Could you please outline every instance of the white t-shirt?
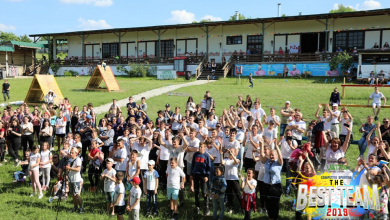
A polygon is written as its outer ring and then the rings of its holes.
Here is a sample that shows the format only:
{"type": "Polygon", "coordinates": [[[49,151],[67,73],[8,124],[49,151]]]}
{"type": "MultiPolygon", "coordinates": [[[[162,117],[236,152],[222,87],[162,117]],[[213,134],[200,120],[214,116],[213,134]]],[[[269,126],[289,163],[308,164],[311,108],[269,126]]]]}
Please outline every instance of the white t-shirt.
{"type": "MultiPolygon", "coordinates": [[[[50,151],[48,150],[44,151],[42,151],[41,154],[41,161],[42,163],[46,162],[50,160],[50,156],[52,155],[50,151]]],[[[51,163],[48,163],[44,165],[43,164],[43,168],[49,168],[51,167],[51,163]]]]}
{"type": "MultiPolygon", "coordinates": [[[[232,142],[229,141],[229,139],[225,139],[223,142],[223,148],[228,149],[233,149],[233,148],[237,150],[237,152],[240,148],[240,143],[236,140],[235,140],[232,142]]],[[[229,155],[230,154],[226,153],[225,152],[224,157],[228,157],[229,155]]]]}
{"type": "Polygon", "coordinates": [[[166,145],[166,147],[169,151],[170,152],[169,157],[169,159],[176,157],[178,162],[178,166],[182,168],[182,170],[185,166],[184,165],[184,151],[182,146],[175,148],[172,145],[168,144],[170,145],[166,145]]]}
{"type": "Polygon", "coordinates": [[[253,120],[253,124],[255,120],[258,119],[261,121],[261,120],[264,115],[266,115],[264,110],[260,107],[258,108],[260,109],[255,109],[254,107],[251,111],[251,115],[253,120]],[[259,112],[259,116],[258,114],[259,112]]]}
{"type": "MultiPolygon", "coordinates": [[[[305,122],[301,120],[302,121],[297,122],[294,120],[292,121],[288,124],[288,126],[297,125],[298,125],[298,128],[301,129],[306,130],[306,124],[305,122]]],[[[298,140],[302,140],[302,134],[304,134],[299,132],[295,129],[293,129],[292,132],[293,139],[294,138],[298,140]]]]}
{"type": "MultiPolygon", "coordinates": [[[[21,123],[21,125],[20,125],[22,129],[23,130],[27,128],[29,128],[29,130],[33,130],[33,124],[30,122],[26,123],[28,124],[21,123]]],[[[31,132],[27,132],[27,131],[22,135],[30,135],[33,133],[31,132]]]]}
{"type": "Polygon", "coordinates": [[[374,92],[368,97],[373,100],[372,103],[381,103],[381,99],[385,96],[380,92],[376,93],[374,92]]]}
{"type": "Polygon", "coordinates": [[[187,123],[187,127],[188,125],[191,129],[192,128],[196,129],[197,132],[199,129],[199,125],[198,124],[194,122],[195,123],[187,123]]]}
{"type": "Polygon", "coordinates": [[[156,183],[156,179],[160,178],[159,177],[159,175],[157,171],[155,170],[151,171],[147,170],[144,174],[144,177],[147,182],[147,190],[155,190],[156,183]]]}
{"type": "Polygon", "coordinates": [[[263,164],[261,160],[259,160],[256,162],[256,166],[254,166],[259,168],[255,169],[259,171],[258,175],[258,179],[256,180],[263,181],[265,173],[264,162],[263,164]]]}
{"type": "MultiPolygon", "coordinates": [[[[366,176],[367,170],[368,169],[363,169],[365,170],[361,172],[365,172],[360,176],[359,187],[362,188],[363,186],[364,185],[368,185],[366,186],[372,187],[372,186],[368,181],[366,176]]],[[[371,166],[372,170],[377,170],[377,172],[380,172],[381,171],[379,167],[375,166],[376,167],[372,167],[371,166]]],[[[374,177],[374,176],[370,174],[369,174],[372,180],[374,177]]]]}
{"type": "Polygon", "coordinates": [[[57,118],[55,124],[56,125],[61,126],[63,127],[57,127],[56,130],[56,134],[65,134],[66,130],[66,118],[62,117],[64,118],[57,118]]]}
{"type": "Polygon", "coordinates": [[[177,122],[179,121],[183,118],[182,117],[180,113],[176,115],[175,112],[172,116],[173,121],[172,126],[172,130],[180,130],[182,128],[182,124],[177,122]]]}
{"type": "Polygon", "coordinates": [[[332,124],[331,119],[329,115],[327,118],[326,118],[322,116],[318,117],[320,118],[320,120],[324,122],[324,131],[331,130],[331,122],[332,124]]]}
{"type": "MultiPolygon", "coordinates": [[[[275,129],[271,129],[271,130],[267,127],[266,129],[265,127],[263,134],[263,138],[268,141],[272,141],[277,138],[277,131],[275,129]]],[[[270,146],[272,150],[273,149],[275,148],[275,143],[273,142],[268,146],[270,146]]]]}
{"type": "MultiPolygon", "coordinates": [[[[217,120],[213,119],[210,121],[209,118],[206,122],[205,126],[211,128],[215,129],[216,128],[216,124],[219,122],[217,120]]],[[[208,131],[208,135],[211,136],[211,131],[208,131]]]]}
{"type": "MultiPolygon", "coordinates": [[[[251,190],[248,186],[246,183],[244,187],[244,192],[248,194],[252,194],[257,192],[256,191],[257,181],[254,179],[248,181],[250,185],[254,186],[255,187],[251,190]]],[[[245,177],[244,182],[246,179],[245,177]]]]}
{"type": "Polygon", "coordinates": [[[374,153],[376,149],[376,148],[372,143],[367,147],[368,149],[368,151],[366,161],[370,160],[369,159],[369,155],[371,154],[375,154],[374,153]]]}
{"type": "MultiPolygon", "coordinates": [[[[29,166],[29,171],[31,167],[31,166],[36,164],[39,157],[40,159],[41,157],[42,156],[38,153],[35,154],[31,153],[30,152],[29,159],[30,159],[29,166]]],[[[36,166],[30,170],[37,170],[39,169],[39,165],[37,166],[36,166]]]]}
{"type": "MultiPolygon", "coordinates": [[[[69,181],[70,182],[81,182],[82,180],[81,176],[80,171],[77,171],[69,170],[69,175],[68,173],[69,181]]],[[[71,161],[71,167],[74,168],[80,167],[81,169],[82,163],[81,158],[77,157],[74,159],[70,159],[71,161]]]]}
{"type": "MultiPolygon", "coordinates": [[[[124,206],[125,204],[125,188],[123,183],[121,181],[121,183],[116,185],[115,187],[113,199],[114,203],[116,202],[120,194],[122,194],[120,201],[115,205],[118,206],[124,206]]],[[[135,188],[134,186],[133,188],[135,188]]]]}
{"type": "MultiPolygon", "coordinates": [[[[252,154],[254,147],[251,142],[249,138],[249,134],[248,133],[247,138],[246,145],[247,149],[245,154],[245,158],[248,158],[253,159],[252,154]]],[[[261,139],[260,135],[256,134],[255,136],[252,136],[252,140],[254,143],[259,144],[259,139],[261,139]]],[[[251,135],[253,135],[252,133],[251,135]]]]}
{"type": "Polygon", "coordinates": [[[148,147],[150,146],[148,142],[144,144],[146,145],[145,146],[141,146],[139,143],[135,142],[134,143],[132,147],[133,150],[137,150],[139,152],[137,160],[140,160],[140,169],[147,170],[148,168],[148,164],[147,164],[149,159],[149,155],[151,148],[148,147]]]}
{"type": "Polygon", "coordinates": [[[214,159],[213,163],[220,163],[220,155],[219,150],[218,152],[214,146],[212,146],[211,149],[207,148],[206,147],[206,152],[208,152],[212,157],[213,155],[214,159]]]}
{"type": "MultiPolygon", "coordinates": [[[[196,138],[193,140],[190,139],[190,137],[185,137],[187,138],[188,146],[188,147],[192,147],[199,148],[200,139],[196,138]]],[[[186,155],[185,160],[190,163],[192,163],[192,159],[195,152],[188,152],[186,155]]]]}
{"type": "Polygon", "coordinates": [[[333,114],[337,114],[335,115],[337,116],[333,115],[331,122],[334,123],[339,123],[338,119],[338,115],[339,116],[341,112],[339,110],[333,111],[333,109],[331,113],[333,114]]]}
{"type": "MultiPolygon", "coordinates": [[[[280,125],[280,121],[281,121],[279,116],[278,115],[274,115],[274,117],[275,121],[277,121],[280,125]]],[[[266,119],[267,123],[268,123],[272,120],[273,120],[271,115],[268,115],[266,119]]],[[[274,128],[278,134],[278,130],[279,126],[278,127],[275,123],[274,126],[274,128]]]]}
{"type": "MultiPolygon", "coordinates": [[[[290,159],[291,154],[293,150],[290,147],[287,141],[285,140],[287,139],[283,139],[281,142],[281,154],[283,159],[290,159]]],[[[292,140],[291,143],[294,146],[298,146],[297,142],[294,140],[292,140]]]]}
{"type": "Polygon", "coordinates": [[[205,140],[204,139],[201,135],[202,133],[202,135],[206,135],[207,134],[208,136],[208,129],[204,127],[200,128],[199,129],[198,127],[197,132],[199,132],[199,134],[197,134],[196,138],[198,138],[201,142],[205,140]]]}
{"type": "Polygon", "coordinates": [[[125,148],[118,148],[115,152],[113,156],[115,158],[120,159],[124,159],[124,161],[122,162],[116,161],[115,169],[118,171],[124,171],[126,170],[127,158],[127,152],[125,148]]]}
{"type": "Polygon", "coordinates": [[[343,118],[342,117],[340,121],[341,123],[341,130],[340,134],[342,135],[346,135],[348,134],[348,130],[344,127],[345,122],[347,125],[348,123],[352,132],[353,126],[353,120],[352,120],[349,118],[345,119],[343,118]]]}
{"type": "MultiPolygon", "coordinates": [[[[160,148],[160,158],[158,159],[168,161],[170,156],[170,153],[168,149],[161,145],[160,148]]],[[[166,139],[162,140],[167,144],[169,144],[168,140],[164,140],[166,139]]]]}
{"type": "MultiPolygon", "coordinates": [[[[225,175],[224,175],[226,180],[239,180],[238,175],[238,167],[239,163],[236,164],[234,164],[234,160],[233,159],[225,158],[224,161],[225,171],[225,175]]],[[[239,160],[237,161],[239,162],[239,160]]]]}
{"type": "Polygon", "coordinates": [[[242,143],[244,141],[245,135],[245,131],[241,130],[242,129],[237,129],[237,131],[236,140],[240,142],[238,143],[242,143]]]}
{"type": "Polygon", "coordinates": [[[178,166],[174,169],[171,168],[171,166],[168,166],[166,173],[168,174],[167,183],[167,187],[169,188],[180,189],[180,177],[185,177],[185,175],[182,169],[179,167],[178,166]]]}
{"type": "MultiPolygon", "coordinates": [[[[131,206],[135,204],[136,200],[141,198],[142,192],[140,188],[141,187],[132,187],[132,189],[130,191],[130,203],[129,205],[131,206]]],[[[140,209],[140,200],[136,206],[135,205],[133,209],[140,209]]]]}
{"type": "Polygon", "coordinates": [[[324,169],[326,172],[327,170],[328,165],[337,164],[338,159],[342,158],[345,155],[341,148],[334,152],[331,148],[330,146],[329,146],[326,151],[326,163],[324,169]]]}
{"type": "MultiPolygon", "coordinates": [[[[106,177],[104,179],[104,192],[113,192],[115,189],[115,182],[110,179],[106,177]]],[[[115,169],[111,169],[109,172],[106,168],[103,172],[103,174],[106,174],[112,178],[114,178],[116,174],[116,170],[115,169]]]]}

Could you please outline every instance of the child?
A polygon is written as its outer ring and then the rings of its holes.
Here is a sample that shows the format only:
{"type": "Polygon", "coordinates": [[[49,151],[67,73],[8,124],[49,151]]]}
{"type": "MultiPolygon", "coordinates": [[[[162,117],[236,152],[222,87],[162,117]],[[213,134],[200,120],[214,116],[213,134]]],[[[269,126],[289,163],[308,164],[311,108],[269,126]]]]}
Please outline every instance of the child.
{"type": "MultiPolygon", "coordinates": [[[[227,199],[228,200],[227,205],[229,209],[229,214],[233,213],[233,200],[234,196],[236,197],[239,202],[241,200],[240,189],[238,174],[238,166],[240,161],[236,158],[230,149],[225,150],[229,156],[229,157],[221,161],[222,165],[225,165],[227,188],[226,187],[227,199]]],[[[221,148],[220,153],[222,158],[223,156],[223,152],[221,148]]]]}
{"type": "Polygon", "coordinates": [[[252,74],[251,72],[249,78],[249,82],[251,85],[250,84],[249,88],[253,88],[253,83],[252,74]]]}
{"type": "Polygon", "coordinates": [[[95,192],[97,188],[99,180],[99,178],[100,172],[99,174],[100,166],[100,162],[99,157],[101,152],[98,148],[96,140],[92,140],[91,143],[91,145],[88,156],[89,162],[88,177],[90,182],[91,188],[90,187],[91,192],[95,192]]]}
{"type": "Polygon", "coordinates": [[[204,215],[208,215],[209,211],[208,203],[210,198],[207,195],[207,185],[208,179],[210,175],[211,165],[211,160],[209,154],[205,152],[206,148],[206,143],[202,141],[199,145],[199,151],[195,153],[192,159],[191,175],[193,184],[191,184],[191,191],[195,191],[195,201],[196,209],[195,211],[198,215],[200,210],[199,197],[199,189],[200,187],[203,195],[204,203],[205,207],[204,208],[204,215]]]}
{"type": "Polygon", "coordinates": [[[137,150],[133,150],[130,155],[130,161],[127,163],[126,168],[127,181],[126,190],[130,191],[132,187],[130,183],[134,177],[139,177],[140,171],[140,162],[141,161],[137,160],[138,156],[138,152],[137,150]]]}
{"type": "Polygon", "coordinates": [[[81,170],[82,162],[80,158],[78,157],[79,153],[79,149],[77,148],[72,148],[70,153],[71,155],[71,163],[66,166],[66,170],[69,171],[68,177],[69,179],[68,183],[69,185],[69,190],[70,192],[73,196],[73,201],[74,207],[71,211],[71,212],[75,212],[78,210],[78,206],[80,206],[80,213],[84,213],[84,210],[82,204],[82,200],[80,196],[81,184],[82,180],[80,172],[81,170]]]}
{"type": "Polygon", "coordinates": [[[126,210],[130,212],[129,216],[129,220],[139,220],[140,200],[142,193],[141,189],[140,189],[139,185],[141,182],[140,178],[138,177],[134,177],[131,183],[133,187],[132,188],[130,192],[130,195],[128,199],[128,205],[126,208],[126,210]]]}
{"type": "MultiPolygon", "coordinates": [[[[113,199],[115,187],[116,177],[115,179],[116,173],[115,169],[112,168],[114,161],[112,158],[107,158],[106,161],[106,168],[100,178],[102,181],[104,178],[104,191],[106,196],[107,206],[107,214],[109,214],[110,212],[110,204],[114,202],[113,199]]],[[[114,214],[114,208],[111,213],[111,218],[112,217],[116,214],[114,214]]]]}
{"type": "Polygon", "coordinates": [[[387,165],[384,165],[383,169],[382,167],[383,174],[376,175],[373,179],[374,180],[371,180],[370,175],[366,174],[368,181],[378,185],[378,189],[380,186],[379,193],[380,208],[379,211],[374,212],[375,219],[388,219],[388,212],[389,214],[388,207],[388,201],[389,193],[390,181],[387,172],[389,169],[387,165]]]}
{"type": "Polygon", "coordinates": [[[125,194],[125,189],[123,183],[124,176],[123,172],[118,172],[117,174],[115,190],[114,191],[113,201],[111,205],[112,209],[113,207],[114,209],[115,214],[117,214],[117,220],[122,220],[124,219],[123,216],[125,212],[125,198],[124,200],[125,194]]]}
{"type": "Polygon", "coordinates": [[[252,219],[250,218],[252,207],[256,213],[256,191],[257,181],[253,178],[254,174],[254,169],[250,167],[247,171],[247,178],[241,177],[241,189],[243,189],[244,190],[243,197],[241,201],[242,208],[244,209],[245,213],[245,215],[244,220],[248,220],[252,219]]]}
{"type": "Polygon", "coordinates": [[[20,164],[22,169],[22,171],[20,171],[14,172],[14,176],[15,180],[12,182],[25,182],[26,180],[26,174],[27,174],[29,170],[28,171],[29,163],[29,156],[31,152],[31,150],[29,149],[27,149],[24,154],[26,156],[20,164]]]}
{"type": "Polygon", "coordinates": [[[73,133],[69,132],[67,135],[66,141],[63,143],[67,143],[65,142],[69,143],[69,146],[73,146],[75,143],[75,141],[73,137],[73,133]]]}
{"type": "Polygon", "coordinates": [[[220,212],[219,219],[221,220],[224,218],[224,214],[225,208],[224,203],[225,193],[227,185],[226,181],[223,175],[223,167],[219,166],[215,168],[215,175],[212,180],[211,187],[211,195],[213,199],[213,219],[216,220],[218,219],[217,215],[218,205],[218,203],[220,208],[220,212]]]}
{"type": "Polygon", "coordinates": [[[155,161],[151,159],[148,163],[148,169],[144,174],[143,178],[145,179],[144,184],[144,192],[147,196],[147,217],[151,216],[150,215],[150,204],[152,197],[153,199],[153,216],[155,217],[158,215],[157,210],[157,192],[159,181],[159,177],[158,172],[154,169],[155,161]]]}
{"type": "Polygon", "coordinates": [[[66,165],[67,165],[69,160],[71,156],[70,155],[70,149],[71,151],[70,144],[68,142],[64,142],[63,145],[63,147],[60,152],[60,157],[61,159],[58,167],[59,167],[58,177],[62,179],[62,175],[63,171],[64,170],[66,165]]]}
{"type": "Polygon", "coordinates": [[[180,188],[184,188],[185,179],[185,175],[183,171],[180,167],[177,166],[177,159],[178,158],[174,157],[170,159],[170,168],[169,166],[166,172],[167,174],[167,192],[168,200],[170,200],[170,206],[171,210],[174,214],[173,215],[173,219],[177,220],[178,219],[177,212],[177,200],[180,188]],[[180,184],[180,177],[182,178],[182,182],[180,184]]]}
{"type": "Polygon", "coordinates": [[[50,174],[52,158],[52,155],[49,149],[49,144],[48,142],[44,142],[42,147],[41,156],[40,169],[42,173],[42,181],[43,183],[42,190],[46,191],[49,187],[50,181],[50,174]]]}
{"type": "Polygon", "coordinates": [[[33,193],[29,196],[32,197],[36,194],[36,188],[38,188],[39,192],[39,197],[37,198],[41,199],[43,197],[41,185],[39,181],[39,165],[41,160],[41,156],[39,153],[39,147],[35,145],[35,146],[32,147],[32,153],[30,153],[29,158],[29,169],[28,167],[30,178],[32,183],[33,193]]]}

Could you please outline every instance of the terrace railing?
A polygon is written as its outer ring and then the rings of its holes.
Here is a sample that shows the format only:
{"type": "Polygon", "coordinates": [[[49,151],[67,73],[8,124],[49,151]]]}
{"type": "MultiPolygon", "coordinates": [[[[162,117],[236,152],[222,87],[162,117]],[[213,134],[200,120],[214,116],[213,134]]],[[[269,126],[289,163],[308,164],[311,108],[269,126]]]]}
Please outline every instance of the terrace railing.
{"type": "MultiPolygon", "coordinates": [[[[231,56],[233,60],[235,63],[258,62],[313,62],[327,62],[331,60],[334,56],[337,56],[337,52],[333,53],[308,53],[280,54],[264,54],[242,55],[233,55],[231,56]]],[[[354,58],[354,61],[357,61],[358,58],[357,53],[353,53],[349,54],[354,58]]]]}
{"type": "Polygon", "coordinates": [[[205,62],[208,62],[208,56],[207,54],[203,56],[197,56],[198,58],[202,58],[195,71],[195,77],[196,79],[202,74],[203,70],[203,66],[205,62]]]}

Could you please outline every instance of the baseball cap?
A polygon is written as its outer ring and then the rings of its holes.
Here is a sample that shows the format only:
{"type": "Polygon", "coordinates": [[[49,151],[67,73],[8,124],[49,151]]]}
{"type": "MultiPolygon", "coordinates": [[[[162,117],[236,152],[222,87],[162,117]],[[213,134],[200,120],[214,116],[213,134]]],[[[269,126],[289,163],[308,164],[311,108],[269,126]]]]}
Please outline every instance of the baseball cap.
{"type": "Polygon", "coordinates": [[[335,103],[331,106],[336,106],[337,108],[338,104],[336,103],[335,103]]]}
{"type": "Polygon", "coordinates": [[[114,160],[112,158],[108,158],[107,157],[106,162],[109,162],[114,163],[114,160]]]}
{"type": "Polygon", "coordinates": [[[88,114],[87,113],[86,118],[91,119],[92,119],[92,116],[88,114]]]}
{"type": "Polygon", "coordinates": [[[141,181],[139,177],[135,177],[132,179],[132,183],[133,182],[138,185],[138,183],[139,185],[141,181]]]}
{"type": "Polygon", "coordinates": [[[155,161],[153,160],[149,160],[148,163],[150,165],[155,165],[155,161]]]}
{"type": "Polygon", "coordinates": [[[168,103],[164,106],[166,107],[170,107],[170,104],[168,103]]]}
{"type": "Polygon", "coordinates": [[[285,103],[290,104],[290,101],[286,101],[285,103]]]}

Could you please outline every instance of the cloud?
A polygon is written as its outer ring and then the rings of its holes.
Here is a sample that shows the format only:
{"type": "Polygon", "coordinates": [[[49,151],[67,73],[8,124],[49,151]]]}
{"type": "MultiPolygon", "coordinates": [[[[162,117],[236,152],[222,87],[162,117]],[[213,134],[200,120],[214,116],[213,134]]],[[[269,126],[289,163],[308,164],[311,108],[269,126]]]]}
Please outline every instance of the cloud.
{"type": "Polygon", "coordinates": [[[104,20],[97,20],[99,21],[91,20],[86,20],[83,18],[79,18],[78,21],[80,24],[78,26],[85,30],[90,30],[103,29],[107,29],[112,27],[104,20]]]}
{"type": "Polygon", "coordinates": [[[368,1],[364,1],[361,5],[360,11],[361,10],[370,10],[383,8],[383,7],[379,1],[371,0],[366,0],[368,1]]]}
{"type": "Polygon", "coordinates": [[[5,31],[6,32],[11,31],[15,31],[16,29],[14,26],[10,25],[5,25],[0,23],[0,31],[5,31]]]}
{"type": "Polygon", "coordinates": [[[204,20],[217,21],[222,21],[222,18],[220,17],[215,17],[211,15],[206,15],[201,18],[200,19],[200,20],[204,20]]]}
{"type": "Polygon", "coordinates": [[[61,2],[67,4],[93,4],[94,6],[103,7],[109,6],[113,4],[113,0],[58,0],[61,2]]]}
{"type": "Polygon", "coordinates": [[[180,23],[190,23],[196,20],[195,18],[195,14],[190,12],[188,12],[185,10],[174,10],[176,11],[171,11],[171,17],[166,21],[169,23],[179,24],[180,23]]]}

